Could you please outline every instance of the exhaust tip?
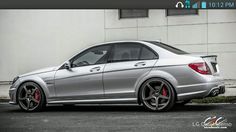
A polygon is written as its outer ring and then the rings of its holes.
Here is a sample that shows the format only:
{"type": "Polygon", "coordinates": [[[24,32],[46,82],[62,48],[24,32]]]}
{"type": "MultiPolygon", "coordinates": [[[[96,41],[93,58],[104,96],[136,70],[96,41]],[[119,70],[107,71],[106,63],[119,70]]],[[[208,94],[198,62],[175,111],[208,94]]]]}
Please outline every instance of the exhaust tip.
{"type": "Polygon", "coordinates": [[[219,93],[219,89],[216,89],[212,91],[210,95],[211,95],[211,97],[217,96],[219,93]]]}

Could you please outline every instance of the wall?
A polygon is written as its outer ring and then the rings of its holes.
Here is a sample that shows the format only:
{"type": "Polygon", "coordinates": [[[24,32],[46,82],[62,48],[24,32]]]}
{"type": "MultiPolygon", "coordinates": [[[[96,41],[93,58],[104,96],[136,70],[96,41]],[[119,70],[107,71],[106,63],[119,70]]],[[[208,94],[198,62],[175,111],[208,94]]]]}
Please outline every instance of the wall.
{"type": "Polygon", "coordinates": [[[135,39],[144,40],[158,40],[175,46],[192,53],[217,54],[222,75],[227,79],[236,79],[236,68],[234,68],[236,61],[234,57],[236,54],[236,10],[199,10],[199,15],[177,16],[166,16],[166,10],[149,10],[149,17],[137,19],[119,19],[118,10],[0,10],[0,81],[9,81],[17,75],[37,69],[49,66],[53,66],[61,64],[66,59],[89,45],[106,41],[135,39]]]}
{"type": "Polygon", "coordinates": [[[13,79],[16,75],[20,74],[41,68],[51,66],[56,66],[62,63],[71,56],[76,53],[83,48],[87,47],[89,45],[100,42],[104,42],[104,10],[1,10],[0,13],[0,81],[9,81],[13,79]]]}

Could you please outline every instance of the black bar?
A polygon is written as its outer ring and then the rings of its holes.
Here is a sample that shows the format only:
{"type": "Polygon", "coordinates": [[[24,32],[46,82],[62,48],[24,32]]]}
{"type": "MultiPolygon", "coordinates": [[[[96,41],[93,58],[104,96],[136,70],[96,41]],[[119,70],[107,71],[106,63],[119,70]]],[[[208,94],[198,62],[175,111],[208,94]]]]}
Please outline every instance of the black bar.
{"type": "MultiPolygon", "coordinates": [[[[176,9],[175,5],[178,1],[185,2],[185,0],[0,0],[0,8],[3,9],[116,9],[120,8],[125,9],[176,9]]],[[[236,0],[191,0],[191,5],[196,2],[199,1],[214,2],[218,1],[223,2],[234,2],[234,6],[233,8],[225,7],[220,8],[220,7],[215,8],[215,7],[209,9],[235,9],[236,5],[236,0]]],[[[209,7],[208,4],[207,7],[209,7]]]]}

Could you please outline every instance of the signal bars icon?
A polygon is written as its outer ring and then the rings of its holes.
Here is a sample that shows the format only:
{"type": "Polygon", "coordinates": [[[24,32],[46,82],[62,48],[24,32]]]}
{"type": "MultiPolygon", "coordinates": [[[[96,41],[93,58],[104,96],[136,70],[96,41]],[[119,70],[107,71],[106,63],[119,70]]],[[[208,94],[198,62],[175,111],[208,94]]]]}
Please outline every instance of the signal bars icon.
{"type": "Polygon", "coordinates": [[[200,2],[197,2],[193,4],[192,7],[193,9],[197,9],[200,8],[200,2]]]}

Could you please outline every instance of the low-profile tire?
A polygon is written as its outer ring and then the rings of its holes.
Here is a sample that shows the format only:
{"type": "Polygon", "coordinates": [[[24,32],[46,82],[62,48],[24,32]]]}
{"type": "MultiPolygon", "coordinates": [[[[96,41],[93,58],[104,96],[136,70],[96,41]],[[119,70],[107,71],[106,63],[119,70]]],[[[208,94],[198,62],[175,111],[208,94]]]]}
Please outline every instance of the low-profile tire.
{"type": "Polygon", "coordinates": [[[173,88],[169,82],[163,79],[159,78],[152,78],[143,83],[143,85],[142,85],[139,93],[139,97],[144,107],[151,111],[167,111],[169,110],[174,106],[175,102],[175,92],[173,88]]]}
{"type": "Polygon", "coordinates": [[[45,96],[43,91],[41,87],[37,84],[33,82],[25,82],[27,83],[23,83],[19,88],[17,92],[17,97],[18,103],[21,109],[28,112],[39,111],[41,111],[45,106],[45,96]]]}

